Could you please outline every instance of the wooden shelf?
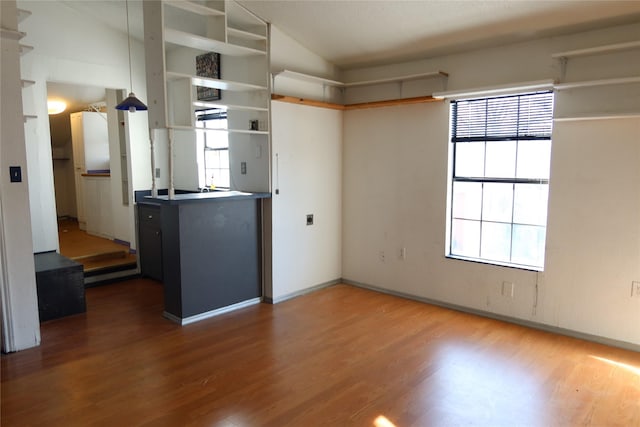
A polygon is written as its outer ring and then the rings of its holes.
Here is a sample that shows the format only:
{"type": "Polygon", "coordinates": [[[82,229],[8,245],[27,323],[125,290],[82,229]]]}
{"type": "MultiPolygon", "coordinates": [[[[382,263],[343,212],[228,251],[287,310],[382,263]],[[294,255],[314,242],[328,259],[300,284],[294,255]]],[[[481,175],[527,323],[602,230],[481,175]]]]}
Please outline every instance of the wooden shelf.
{"type": "Polygon", "coordinates": [[[194,86],[199,86],[224,90],[243,92],[256,91],[264,91],[268,89],[266,86],[262,86],[246,83],[236,82],[225,80],[201,77],[182,73],[167,71],[166,76],[168,81],[180,79],[191,79],[191,84],[194,86]]]}
{"type": "Polygon", "coordinates": [[[443,100],[430,96],[425,96],[409,98],[404,98],[380,101],[351,104],[344,105],[300,98],[296,97],[272,94],[271,98],[272,100],[309,106],[339,110],[351,110],[386,107],[404,105],[442,101],[443,100]]]}
{"type": "Polygon", "coordinates": [[[573,82],[560,83],[554,85],[554,89],[558,90],[562,90],[578,88],[592,87],[608,85],[626,84],[633,83],[640,83],[640,77],[625,77],[623,78],[616,78],[596,80],[573,82]]]}
{"type": "Polygon", "coordinates": [[[618,51],[640,48],[640,41],[632,41],[628,42],[606,45],[589,48],[580,49],[556,53],[551,55],[554,59],[593,55],[597,54],[610,53],[618,51]]]}
{"type": "Polygon", "coordinates": [[[209,7],[202,4],[197,3],[187,0],[165,0],[164,4],[173,7],[197,14],[205,16],[224,16],[226,12],[215,9],[209,7]]]}
{"type": "Polygon", "coordinates": [[[265,51],[250,48],[236,45],[229,44],[223,41],[216,40],[193,34],[173,29],[166,28],[164,33],[165,35],[165,42],[204,51],[213,51],[223,55],[236,56],[245,56],[266,55],[265,51]]]}

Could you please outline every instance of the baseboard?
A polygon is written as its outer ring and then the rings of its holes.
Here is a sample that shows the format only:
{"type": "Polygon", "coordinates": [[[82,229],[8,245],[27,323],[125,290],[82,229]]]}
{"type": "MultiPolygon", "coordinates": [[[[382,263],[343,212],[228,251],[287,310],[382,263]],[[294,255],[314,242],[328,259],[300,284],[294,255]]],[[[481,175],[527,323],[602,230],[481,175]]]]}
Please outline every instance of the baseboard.
{"type": "Polygon", "coordinates": [[[163,314],[164,317],[182,326],[200,321],[232,311],[261,303],[261,298],[258,297],[217,309],[184,318],[181,318],[165,311],[163,314]]]}
{"type": "Polygon", "coordinates": [[[515,324],[522,326],[570,337],[633,351],[640,352],[640,345],[596,335],[589,334],[576,331],[521,319],[458,305],[395,291],[343,278],[341,283],[369,290],[399,297],[471,314],[515,324]]]}
{"type": "Polygon", "coordinates": [[[97,272],[95,275],[85,276],[84,279],[85,288],[92,287],[99,285],[110,283],[116,281],[138,277],[140,276],[140,272],[138,268],[134,268],[132,269],[120,270],[104,273],[97,272]]]}
{"type": "Polygon", "coordinates": [[[271,304],[275,304],[294,298],[326,288],[342,282],[342,279],[336,279],[329,281],[298,291],[283,295],[276,298],[266,297],[263,298],[263,302],[271,304]]]}

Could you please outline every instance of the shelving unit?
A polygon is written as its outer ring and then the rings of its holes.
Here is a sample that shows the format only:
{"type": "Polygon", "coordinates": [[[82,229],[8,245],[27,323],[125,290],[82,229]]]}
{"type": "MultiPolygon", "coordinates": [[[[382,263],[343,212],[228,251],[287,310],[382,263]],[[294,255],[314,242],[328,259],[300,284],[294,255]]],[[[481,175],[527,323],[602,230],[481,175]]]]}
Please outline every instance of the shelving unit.
{"type": "MultiPolygon", "coordinates": [[[[351,88],[381,85],[393,83],[398,83],[401,89],[404,83],[413,81],[440,78],[447,79],[448,73],[441,71],[435,71],[384,78],[350,82],[343,82],[335,80],[284,69],[284,70],[273,73],[274,84],[276,79],[280,77],[308,83],[322,85],[323,91],[329,87],[336,88],[342,91],[342,93],[351,88]]],[[[359,103],[363,105],[373,105],[382,101],[377,100],[359,103]]],[[[351,104],[348,106],[355,106],[359,104],[351,104]]]]}
{"type": "MultiPolygon", "coordinates": [[[[270,99],[269,58],[268,46],[269,30],[266,23],[232,0],[191,1],[187,0],[143,2],[149,119],[151,129],[173,129],[182,131],[179,139],[180,149],[186,149],[185,143],[194,154],[198,132],[228,132],[230,168],[235,191],[269,191],[270,99]],[[228,128],[221,130],[196,127],[196,112],[207,109],[219,109],[227,112],[228,128]],[[220,54],[219,78],[199,76],[196,69],[196,56],[211,52],[220,54]],[[220,90],[220,99],[198,99],[198,86],[220,90]],[[265,177],[247,176],[247,171],[266,171],[265,177]],[[256,119],[261,125],[260,130],[252,130],[250,123],[256,119]],[[245,165],[240,172],[240,163],[245,165]]],[[[191,179],[187,190],[197,189],[199,185],[191,179]]],[[[170,159],[173,155],[174,142],[169,140],[170,159]]],[[[180,175],[180,164],[176,164],[176,173],[180,175]]],[[[198,160],[193,158],[193,168],[198,160]]],[[[171,140],[172,132],[167,132],[171,140]]],[[[174,168],[170,166],[170,175],[174,168]]]]}

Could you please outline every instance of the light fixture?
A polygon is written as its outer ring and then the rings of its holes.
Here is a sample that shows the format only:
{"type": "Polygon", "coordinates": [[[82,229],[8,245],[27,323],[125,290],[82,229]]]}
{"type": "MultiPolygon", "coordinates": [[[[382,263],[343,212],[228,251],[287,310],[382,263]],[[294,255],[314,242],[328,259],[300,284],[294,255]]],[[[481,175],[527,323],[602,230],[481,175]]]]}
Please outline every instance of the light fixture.
{"type": "Polygon", "coordinates": [[[141,101],[137,98],[133,92],[132,79],[131,45],[131,39],[130,32],[129,23],[128,0],[125,1],[126,10],[127,33],[128,43],[128,49],[130,84],[131,91],[127,97],[114,108],[119,110],[123,110],[131,112],[135,112],[141,110],[148,110],[147,106],[141,101]]]}
{"type": "Polygon", "coordinates": [[[66,109],[67,105],[65,101],[50,99],[52,100],[47,100],[47,104],[48,112],[49,115],[53,115],[61,113],[66,109]]]}

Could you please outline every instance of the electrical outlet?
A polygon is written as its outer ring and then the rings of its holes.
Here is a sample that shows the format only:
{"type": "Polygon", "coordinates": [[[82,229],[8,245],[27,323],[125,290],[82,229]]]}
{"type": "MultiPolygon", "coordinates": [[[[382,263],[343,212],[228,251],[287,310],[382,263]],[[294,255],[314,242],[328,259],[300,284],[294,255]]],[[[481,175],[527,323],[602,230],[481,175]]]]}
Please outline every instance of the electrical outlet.
{"type": "Polygon", "coordinates": [[[160,178],[161,176],[161,170],[160,168],[156,168],[155,171],[155,176],[156,178],[160,178]]]}
{"type": "Polygon", "coordinates": [[[502,284],[502,296],[508,297],[509,298],[513,298],[514,296],[514,283],[505,281],[502,284]]]}
{"type": "Polygon", "coordinates": [[[385,253],[384,251],[380,251],[379,254],[379,258],[380,262],[385,262],[385,253]]]}
{"type": "Polygon", "coordinates": [[[399,259],[401,260],[405,260],[406,258],[406,249],[405,247],[401,247],[399,251],[399,259]]]}
{"type": "Polygon", "coordinates": [[[640,281],[632,281],[632,285],[631,296],[633,297],[640,298],[640,281]]]}
{"type": "Polygon", "coordinates": [[[310,214],[306,215],[306,225],[308,226],[313,225],[314,221],[314,216],[313,214],[310,214]]]}
{"type": "Polygon", "coordinates": [[[246,162],[241,162],[241,174],[245,175],[247,172],[247,166],[246,162]]]}

